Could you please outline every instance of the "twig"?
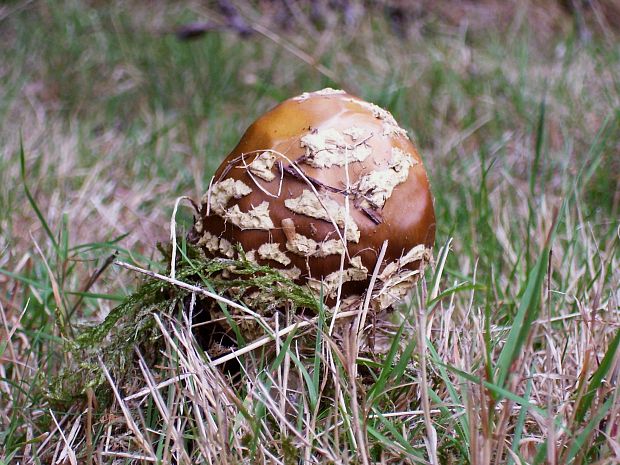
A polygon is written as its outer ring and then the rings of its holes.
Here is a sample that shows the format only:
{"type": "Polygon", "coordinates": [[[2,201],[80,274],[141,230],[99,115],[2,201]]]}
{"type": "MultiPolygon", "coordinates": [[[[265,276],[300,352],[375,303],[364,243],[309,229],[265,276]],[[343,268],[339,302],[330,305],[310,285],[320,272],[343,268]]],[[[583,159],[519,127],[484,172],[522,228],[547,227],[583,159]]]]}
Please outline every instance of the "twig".
{"type": "Polygon", "coordinates": [[[366,207],[362,205],[361,205],[357,208],[359,208],[377,225],[381,224],[383,221],[382,215],[378,212],[371,208],[366,207]]]}
{"type": "MultiPolygon", "coordinates": [[[[90,277],[82,289],[82,294],[87,293],[101,275],[114,261],[118,254],[116,251],[114,253],[107,257],[105,261],[90,277]]],[[[84,298],[84,295],[80,295],[78,299],[71,309],[69,313],[69,319],[72,316],[80,305],[84,298]]]]}
{"type": "Polygon", "coordinates": [[[342,189],[339,189],[328,185],[312,177],[307,174],[301,169],[296,161],[292,161],[288,167],[284,167],[284,171],[288,174],[298,179],[306,180],[318,187],[322,188],[331,192],[341,194],[343,193],[342,189]]]}
{"type": "Polygon", "coordinates": [[[93,453],[92,426],[92,420],[94,408],[94,393],[93,389],[89,387],[86,392],[87,396],[87,402],[86,429],[85,433],[86,439],[86,461],[87,465],[93,465],[93,453]]]}
{"type": "MultiPolygon", "coordinates": [[[[393,417],[416,416],[420,416],[425,414],[424,410],[409,410],[411,411],[392,412],[370,413],[367,418],[379,418],[383,417],[386,418],[393,417]]],[[[439,409],[431,409],[429,413],[437,414],[443,412],[439,409]]]]}

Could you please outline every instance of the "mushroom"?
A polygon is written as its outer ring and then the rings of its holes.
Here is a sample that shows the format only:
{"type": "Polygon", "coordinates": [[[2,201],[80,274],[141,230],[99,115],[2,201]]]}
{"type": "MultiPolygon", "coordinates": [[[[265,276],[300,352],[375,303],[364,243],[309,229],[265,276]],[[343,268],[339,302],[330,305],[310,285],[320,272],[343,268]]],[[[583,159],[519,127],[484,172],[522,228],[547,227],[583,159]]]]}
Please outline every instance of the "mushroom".
{"type": "Polygon", "coordinates": [[[435,219],[429,183],[421,158],[406,133],[387,110],[341,91],[327,88],[288,99],[266,113],[250,126],[238,144],[217,170],[208,191],[202,198],[199,216],[189,236],[190,241],[199,246],[208,257],[237,258],[236,245],[240,245],[248,259],[279,269],[281,273],[323,295],[332,303],[341,285],[340,298],[355,298],[364,294],[374,273],[373,308],[380,310],[388,308],[410,290],[430,256],[435,234],[435,219]],[[377,268],[377,261],[385,241],[382,261],[377,268]]]}

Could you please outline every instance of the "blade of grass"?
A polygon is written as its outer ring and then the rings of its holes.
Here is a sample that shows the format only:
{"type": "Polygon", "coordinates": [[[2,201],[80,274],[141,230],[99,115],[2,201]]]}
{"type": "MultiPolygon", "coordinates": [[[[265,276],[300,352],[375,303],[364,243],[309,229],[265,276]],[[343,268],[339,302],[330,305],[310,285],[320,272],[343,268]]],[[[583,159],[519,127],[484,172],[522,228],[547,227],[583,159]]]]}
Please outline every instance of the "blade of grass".
{"type": "Polygon", "coordinates": [[[452,242],[452,237],[449,237],[444,244],[440,250],[438,256],[437,261],[437,265],[432,279],[430,288],[431,292],[429,295],[429,302],[427,302],[427,306],[431,304],[438,296],[439,290],[439,286],[440,282],[448,255],[450,250],[450,246],[452,242]]]}
{"type": "Polygon", "coordinates": [[[529,408],[546,417],[548,412],[544,409],[531,403],[526,399],[496,384],[483,380],[476,376],[449,365],[441,363],[444,367],[453,372],[460,377],[478,385],[482,385],[496,394],[502,397],[513,401],[522,406],[526,406],[529,408]]]}
{"type": "Polygon", "coordinates": [[[496,376],[496,381],[499,386],[504,386],[511,369],[513,362],[519,357],[522,348],[526,342],[529,335],[532,324],[537,318],[540,308],[540,297],[549,258],[549,248],[545,247],[534,267],[527,278],[525,290],[521,298],[519,308],[504,346],[497,361],[496,376]]]}
{"type": "Polygon", "coordinates": [[[434,298],[430,300],[427,304],[429,312],[434,308],[436,304],[444,298],[452,295],[457,293],[461,291],[479,291],[483,292],[487,289],[485,286],[478,284],[474,284],[466,282],[454,286],[441,292],[434,298]]]}
{"type": "Polygon", "coordinates": [[[550,244],[557,230],[558,220],[563,217],[567,202],[563,202],[561,209],[555,217],[544,247],[536,263],[530,272],[525,283],[525,289],[521,297],[520,304],[511,329],[497,362],[496,375],[497,386],[504,386],[514,361],[520,356],[522,348],[526,342],[533,324],[538,316],[540,309],[541,295],[550,255],[550,244]]]}
{"type": "Polygon", "coordinates": [[[20,150],[19,154],[20,162],[20,170],[22,182],[27,198],[29,202],[52,244],[55,251],[58,255],[60,252],[59,245],[52,231],[39,208],[32,194],[31,193],[27,183],[26,171],[25,154],[22,140],[20,136],[20,150]]]}
{"type": "Polygon", "coordinates": [[[297,367],[301,373],[304,380],[306,384],[308,391],[309,402],[311,410],[314,411],[317,405],[318,399],[318,385],[314,385],[313,378],[309,373],[303,362],[290,350],[289,354],[292,360],[297,367]]]}
{"type": "MultiPolygon", "coordinates": [[[[528,410],[527,406],[522,406],[520,411],[516,425],[512,442],[512,451],[516,454],[518,454],[518,450],[524,428],[528,410]]],[[[530,378],[527,383],[524,395],[524,399],[528,401],[531,393],[532,387],[532,379],[530,378]]],[[[515,461],[511,455],[508,460],[507,465],[512,465],[515,461]]]]}
{"type": "MultiPolygon", "coordinates": [[[[325,305],[320,305],[319,312],[317,322],[316,339],[315,344],[315,351],[313,363],[313,372],[312,377],[314,386],[319,386],[320,382],[321,350],[323,342],[323,330],[325,315],[325,305]]],[[[323,302],[323,296],[321,295],[320,302],[323,302]]]]}
{"type": "Polygon", "coordinates": [[[404,322],[399,328],[392,342],[389,353],[384,361],[378,380],[374,384],[368,392],[368,403],[371,404],[377,400],[384,391],[388,381],[396,385],[404,373],[416,344],[415,337],[408,343],[395,366],[393,364],[395,357],[400,346],[401,338],[404,328],[404,322]]]}
{"type": "MultiPolygon", "coordinates": [[[[258,402],[256,406],[254,418],[252,418],[253,426],[253,438],[250,446],[250,450],[252,457],[256,454],[259,443],[261,437],[260,432],[260,428],[263,420],[266,414],[267,407],[264,402],[258,402]]],[[[271,371],[274,372],[282,362],[287,353],[290,353],[290,346],[296,334],[296,331],[292,331],[287,337],[282,346],[277,357],[275,359],[271,365],[271,371]]],[[[272,378],[263,374],[259,378],[265,385],[267,392],[271,389],[273,383],[272,378]]]]}
{"type": "MultiPolygon", "coordinates": [[[[459,395],[457,389],[453,384],[447,371],[446,366],[442,361],[432,343],[429,339],[427,342],[427,346],[431,359],[438,369],[441,377],[448,391],[450,397],[454,405],[463,405],[463,401],[459,395]]],[[[470,441],[469,433],[470,431],[468,419],[466,415],[458,415],[457,417],[463,437],[466,441],[468,445],[470,441]]]]}
{"type": "Polygon", "coordinates": [[[530,194],[533,199],[535,196],[535,192],[536,182],[538,178],[538,174],[540,173],[540,162],[542,155],[542,151],[545,134],[545,123],[546,101],[546,95],[547,83],[545,82],[543,94],[539,107],[539,112],[536,130],[535,147],[534,157],[532,164],[530,179],[530,194]]]}
{"type": "Polygon", "coordinates": [[[618,348],[620,344],[620,330],[618,330],[615,335],[610,344],[599,366],[592,376],[584,395],[579,400],[576,409],[575,420],[577,423],[581,423],[585,417],[594,399],[596,392],[600,388],[605,377],[613,368],[615,360],[618,354],[618,348]]]}
{"type": "MultiPolygon", "coordinates": [[[[424,459],[423,454],[412,447],[411,444],[391,422],[380,412],[375,408],[373,408],[374,417],[379,419],[380,423],[392,434],[398,445],[408,453],[419,459],[424,459]]],[[[381,439],[386,445],[391,445],[393,448],[392,441],[388,437],[378,431],[377,429],[370,425],[368,425],[368,432],[376,437],[381,439]]]]}
{"type": "Polygon", "coordinates": [[[583,449],[588,438],[595,428],[597,428],[612,406],[614,402],[614,397],[610,396],[607,400],[593,415],[583,430],[575,439],[567,455],[564,463],[569,463],[581,452],[587,452],[583,449]]]}

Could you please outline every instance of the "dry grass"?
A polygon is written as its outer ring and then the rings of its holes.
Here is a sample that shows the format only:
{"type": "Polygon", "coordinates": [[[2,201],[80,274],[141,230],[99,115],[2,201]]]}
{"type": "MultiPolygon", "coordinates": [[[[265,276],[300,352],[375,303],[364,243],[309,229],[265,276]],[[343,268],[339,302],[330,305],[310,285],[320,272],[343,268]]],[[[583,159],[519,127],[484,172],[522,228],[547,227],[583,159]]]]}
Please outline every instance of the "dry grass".
{"type": "MultiPolygon", "coordinates": [[[[130,12],[121,2],[103,6],[20,2],[0,7],[0,34],[9,46],[0,51],[0,334],[0,463],[475,463],[617,463],[620,459],[617,344],[620,324],[619,184],[620,58],[605,34],[583,43],[568,24],[539,40],[519,14],[504,33],[457,28],[431,17],[407,22],[407,39],[400,38],[381,17],[364,17],[345,37],[337,21],[319,28],[297,16],[295,31],[283,31],[259,20],[257,10],[243,10],[244,18],[264,33],[245,39],[230,33],[213,33],[198,42],[182,43],[160,32],[189,21],[225,17],[203,4],[135,6],[130,12]],[[109,255],[165,274],[155,243],[168,240],[171,215],[178,195],[201,196],[215,166],[256,116],[280,99],[329,84],[352,91],[390,109],[419,145],[434,186],[438,226],[436,264],[400,311],[394,350],[372,360],[357,356],[359,332],[344,326],[338,335],[329,334],[330,314],[322,313],[300,330],[282,335],[279,331],[298,320],[284,312],[273,337],[242,357],[243,376],[234,376],[212,363],[192,336],[187,319],[173,309],[143,306],[140,318],[150,338],[131,341],[124,371],[109,358],[112,335],[81,360],[71,348],[85,323],[98,322],[136,288],[137,276],[110,264],[109,255]],[[62,367],[74,367],[85,360],[94,361],[97,375],[79,397],[62,400],[45,392],[62,367]],[[22,143],[25,171],[19,164],[22,143]]],[[[176,218],[180,234],[191,224],[191,211],[180,208],[176,218]]]]}

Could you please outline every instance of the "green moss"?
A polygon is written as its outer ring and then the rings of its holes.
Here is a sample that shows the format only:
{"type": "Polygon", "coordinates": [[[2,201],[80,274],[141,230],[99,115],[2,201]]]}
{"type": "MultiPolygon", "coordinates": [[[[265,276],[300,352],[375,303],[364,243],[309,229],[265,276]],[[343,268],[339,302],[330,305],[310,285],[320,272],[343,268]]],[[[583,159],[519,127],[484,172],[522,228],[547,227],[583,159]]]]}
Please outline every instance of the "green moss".
{"type": "MultiPolygon", "coordinates": [[[[74,341],[67,341],[65,349],[71,354],[72,364],[64,368],[50,385],[47,396],[52,404],[58,407],[70,405],[84,398],[89,389],[94,390],[100,405],[104,406],[111,398],[108,384],[100,367],[99,357],[110,371],[118,385],[131,381],[133,376],[142,377],[135,370],[135,347],[139,348],[148,361],[156,363],[162,343],[160,332],[153,318],[154,313],[174,316],[183,311],[184,303],[190,292],[173,284],[149,277],[127,300],[111,311],[104,321],[84,329],[74,341]]],[[[199,250],[189,247],[176,264],[176,279],[185,283],[204,288],[242,304],[249,293],[253,293],[252,309],[268,318],[284,307],[318,313],[320,304],[308,289],[295,283],[270,267],[257,265],[245,259],[245,255],[240,251],[241,260],[215,259],[205,259],[199,250]],[[222,278],[222,271],[227,271],[228,278],[222,278]]],[[[170,263],[170,248],[161,247],[165,263],[170,263]]],[[[208,303],[215,305],[215,300],[208,303]]]]}

